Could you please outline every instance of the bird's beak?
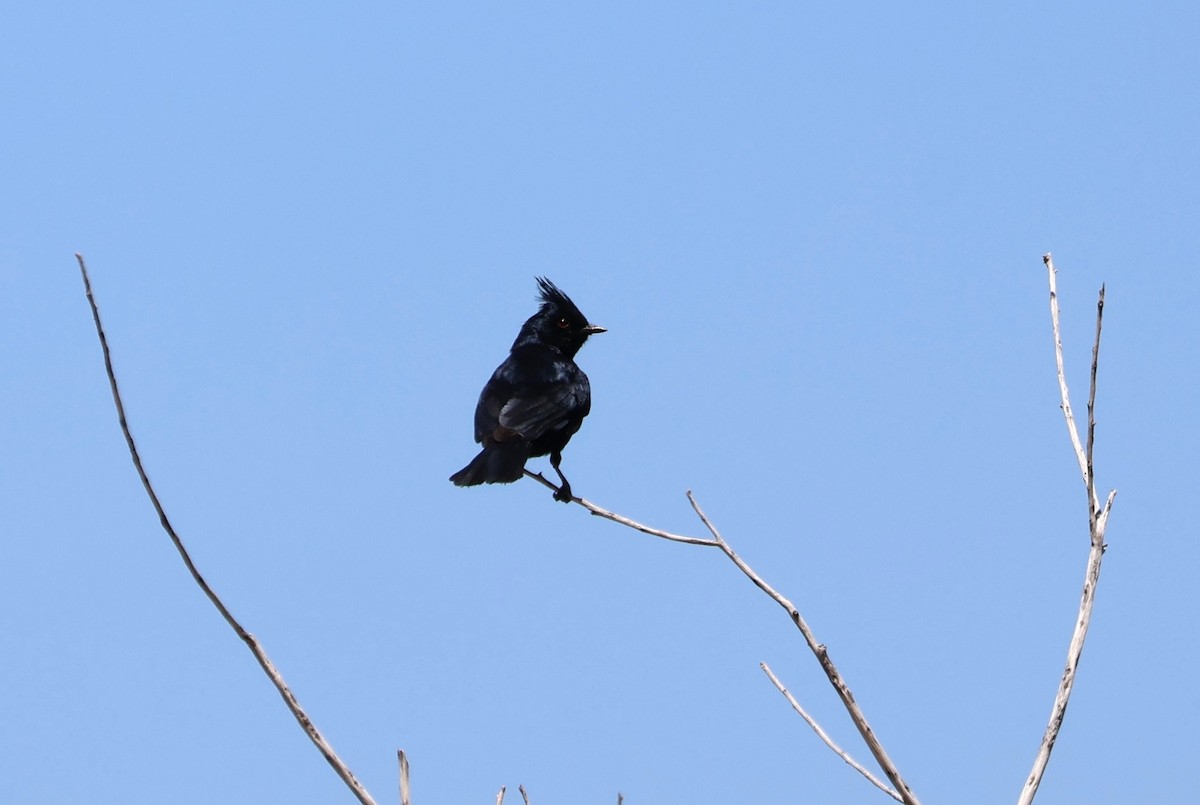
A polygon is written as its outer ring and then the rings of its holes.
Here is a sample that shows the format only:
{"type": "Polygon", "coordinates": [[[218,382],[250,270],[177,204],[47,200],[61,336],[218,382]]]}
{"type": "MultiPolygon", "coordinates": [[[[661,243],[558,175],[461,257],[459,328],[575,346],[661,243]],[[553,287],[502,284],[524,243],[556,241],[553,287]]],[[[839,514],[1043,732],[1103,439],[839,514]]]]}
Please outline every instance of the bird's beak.
{"type": "Polygon", "coordinates": [[[601,326],[592,324],[589,324],[583,328],[583,334],[588,335],[607,332],[607,329],[601,326]]]}

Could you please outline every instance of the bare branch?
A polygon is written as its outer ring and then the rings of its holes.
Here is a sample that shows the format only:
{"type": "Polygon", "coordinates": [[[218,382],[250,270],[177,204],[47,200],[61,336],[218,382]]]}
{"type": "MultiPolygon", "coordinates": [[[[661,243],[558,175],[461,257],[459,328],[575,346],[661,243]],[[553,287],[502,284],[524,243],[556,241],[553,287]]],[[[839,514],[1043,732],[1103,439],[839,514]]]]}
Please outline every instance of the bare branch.
{"type": "Polygon", "coordinates": [[[401,805],[411,805],[410,796],[409,762],[405,753],[403,750],[398,750],[400,799],[401,805]]]}
{"type": "Polygon", "coordinates": [[[791,705],[823,742],[845,762],[865,777],[874,785],[897,801],[903,802],[901,796],[895,791],[877,778],[868,770],[855,760],[837,744],[799,703],[778,679],[766,663],[760,663],[760,666],[770,680],[791,705]]]}
{"type": "Polygon", "coordinates": [[[1090,533],[1094,537],[1096,533],[1096,518],[1100,514],[1095,491],[1093,459],[1095,428],[1095,419],[1094,412],[1099,351],[1104,307],[1105,287],[1102,283],[1098,299],[1095,338],[1092,353],[1088,406],[1088,424],[1086,450],[1086,470],[1090,533]]]}
{"type": "Polygon", "coordinates": [[[496,800],[496,805],[502,805],[506,790],[506,786],[502,786],[497,795],[496,800]]]}
{"type": "Polygon", "coordinates": [[[519,792],[522,798],[524,805],[529,805],[529,799],[526,791],[523,785],[519,785],[519,792]]]}
{"type": "MultiPolygon", "coordinates": [[[[1056,281],[1056,273],[1051,254],[1047,253],[1042,257],[1048,271],[1050,306],[1058,381],[1060,389],[1061,404],[1068,430],[1068,434],[1074,449],[1084,485],[1088,485],[1090,475],[1087,456],[1078,433],[1069,399],[1069,393],[1065,375],[1056,281]]],[[[1099,503],[1092,495],[1090,502],[1094,509],[1099,509],[1099,503]]]]}
{"type": "Polygon", "coordinates": [[[109,347],[83,256],[76,254],[103,355],[106,371],[120,426],[137,473],[165,531],[171,540],[194,581],[232,629],[251,651],[299,724],[330,765],[363,805],[374,805],[373,799],[335,752],[300,705],[256,638],[242,627],[203,578],[172,525],[147,475],[129,427],[114,371],[109,347]]]}
{"type": "MultiPolygon", "coordinates": [[[[675,534],[650,527],[598,506],[583,498],[572,496],[571,501],[579,504],[594,515],[610,520],[650,535],[673,541],[689,544],[716,547],[718,542],[711,540],[675,534]]],[[[560,488],[548,480],[540,473],[535,473],[526,469],[524,475],[557,492],[560,488]]]]}
{"type": "Polygon", "coordinates": [[[818,660],[872,754],[906,805],[920,805],[919,801],[903,778],[872,730],[856,700],[831,659],[826,647],[817,641],[813,632],[792,602],[777,592],[732,550],[703,511],[689,489],[687,496],[698,516],[713,536],[715,542],[734,564],[758,587],[785,609],[818,660]]]}
{"type": "Polygon", "coordinates": [[[1074,420],[1070,413],[1069,393],[1063,370],[1063,353],[1060,330],[1054,266],[1050,253],[1043,256],[1049,279],[1051,314],[1061,398],[1069,435],[1082,471],[1088,499],[1090,548],[1077,618],[1069,646],[1067,659],[1052,708],[1051,714],[1030,774],[1027,778],[1018,800],[1018,805],[1030,805],[1036,795],[1063,722],[1092,616],[1095,598],[1105,547],[1105,530],[1116,491],[1112,489],[1101,509],[1095,491],[1093,459],[1094,437],[1094,409],[1099,350],[1104,303],[1104,287],[1100,290],[1089,388],[1087,446],[1085,452],[1081,446],[1074,420]]]}

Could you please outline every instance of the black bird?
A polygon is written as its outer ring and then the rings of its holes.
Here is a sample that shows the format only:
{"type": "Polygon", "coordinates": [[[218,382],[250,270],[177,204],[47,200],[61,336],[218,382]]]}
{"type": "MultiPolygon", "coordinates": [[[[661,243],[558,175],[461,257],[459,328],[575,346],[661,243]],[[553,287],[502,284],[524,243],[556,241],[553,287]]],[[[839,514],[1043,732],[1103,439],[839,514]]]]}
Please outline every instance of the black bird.
{"type": "Polygon", "coordinates": [[[602,327],[590,323],[569,298],[546,278],[537,278],[541,303],[539,310],[524,323],[506,359],[495,371],[482,390],[475,412],[475,441],[483,445],[482,451],[464,468],[449,478],[457,486],[470,486],[485,483],[511,483],[521,478],[527,458],[549,454],[551,465],[562,481],[554,499],[569,503],[572,497],[570,484],[560,470],[561,452],[591,409],[590,381],[573,359],[590,335],[607,331],[602,327]]]}

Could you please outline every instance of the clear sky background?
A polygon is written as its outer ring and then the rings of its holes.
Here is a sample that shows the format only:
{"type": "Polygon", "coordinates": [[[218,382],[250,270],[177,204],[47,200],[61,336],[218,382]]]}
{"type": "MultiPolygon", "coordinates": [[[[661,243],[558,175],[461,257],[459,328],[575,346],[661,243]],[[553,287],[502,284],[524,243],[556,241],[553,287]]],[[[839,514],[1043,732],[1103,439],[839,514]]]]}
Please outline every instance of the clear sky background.
{"type": "Polygon", "coordinates": [[[1197,802],[1196,483],[1200,267],[1200,7],[1193,3],[583,3],[106,5],[44,2],[1,12],[0,380],[0,801],[8,803],[326,803],[351,801],[246,651],[191,582],[138,485],[117,426],[73,253],[88,257],[135,435],[166,507],[206,577],[262,642],[332,744],[381,802],[396,802],[395,749],[410,753],[415,803],[487,803],[523,782],[536,805],[627,802],[631,805],[888,801],[822,746],[757,668],[765,660],[840,743],[870,761],[826,680],[785,615],[716,551],[654,540],[557,503],[535,483],[458,490],[446,480],[474,454],[471,418],[478,391],[535,305],[535,274],[552,277],[606,333],[578,355],[592,382],[595,409],[564,455],[577,494],[663,529],[702,534],[683,494],[690,488],[737,550],[807,615],[908,781],[926,803],[1014,803],[1045,725],[1076,611],[1088,545],[1084,494],[1059,410],[1042,254],[1053,250],[1059,270],[1069,381],[1083,411],[1097,290],[1108,283],[1095,453],[1101,490],[1118,487],[1096,613],[1075,693],[1039,803],[1197,802]]]}

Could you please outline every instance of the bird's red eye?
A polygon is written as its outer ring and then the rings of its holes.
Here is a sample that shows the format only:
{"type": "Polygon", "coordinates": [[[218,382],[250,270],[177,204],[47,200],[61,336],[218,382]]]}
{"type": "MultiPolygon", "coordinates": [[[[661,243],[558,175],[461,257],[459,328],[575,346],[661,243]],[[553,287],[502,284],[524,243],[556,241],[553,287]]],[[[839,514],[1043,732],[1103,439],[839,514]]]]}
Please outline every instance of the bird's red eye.
{"type": "Polygon", "coordinates": [[[561,329],[566,329],[570,326],[567,318],[563,317],[556,322],[557,326],[561,329]]]}

